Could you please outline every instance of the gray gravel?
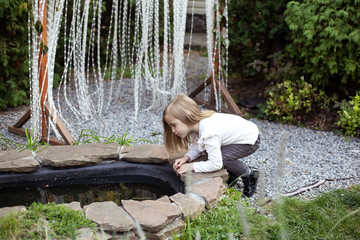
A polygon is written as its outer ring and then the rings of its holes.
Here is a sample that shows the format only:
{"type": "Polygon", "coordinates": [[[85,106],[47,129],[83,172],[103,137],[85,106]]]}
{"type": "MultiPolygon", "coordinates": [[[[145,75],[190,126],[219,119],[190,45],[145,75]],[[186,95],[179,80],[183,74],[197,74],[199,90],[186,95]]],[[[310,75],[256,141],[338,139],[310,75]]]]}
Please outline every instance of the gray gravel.
{"type": "MultiPolygon", "coordinates": [[[[268,198],[273,199],[281,193],[289,192],[303,186],[311,184],[323,179],[335,179],[350,178],[346,180],[327,181],[321,186],[297,195],[304,198],[310,198],[326,191],[341,187],[346,187],[356,184],[360,184],[360,138],[347,138],[328,132],[318,131],[287,125],[254,119],[250,119],[260,128],[262,144],[259,150],[243,160],[251,166],[258,167],[262,173],[257,194],[252,199],[268,198]]],[[[120,97],[110,106],[109,110],[101,116],[88,121],[77,122],[66,108],[63,109],[63,114],[73,127],[69,130],[76,140],[82,129],[89,129],[102,136],[110,136],[114,134],[120,136],[129,128],[128,136],[133,136],[134,139],[141,138],[149,140],[154,143],[163,144],[162,135],[163,131],[161,120],[162,109],[146,111],[145,109],[149,104],[150,97],[145,93],[142,98],[143,106],[139,112],[138,121],[134,121],[134,112],[131,80],[123,80],[120,97]]],[[[7,131],[7,126],[14,124],[26,111],[26,107],[20,107],[4,112],[0,112],[0,134],[17,142],[25,142],[24,138],[7,131]]],[[[206,59],[193,58],[194,63],[188,64],[193,68],[197,66],[200,68],[189,72],[197,72],[198,76],[203,76],[207,71],[200,67],[206,65],[206,59]]],[[[200,82],[190,81],[187,89],[194,89],[200,82]]],[[[186,78],[191,79],[191,75],[186,78]]]]}

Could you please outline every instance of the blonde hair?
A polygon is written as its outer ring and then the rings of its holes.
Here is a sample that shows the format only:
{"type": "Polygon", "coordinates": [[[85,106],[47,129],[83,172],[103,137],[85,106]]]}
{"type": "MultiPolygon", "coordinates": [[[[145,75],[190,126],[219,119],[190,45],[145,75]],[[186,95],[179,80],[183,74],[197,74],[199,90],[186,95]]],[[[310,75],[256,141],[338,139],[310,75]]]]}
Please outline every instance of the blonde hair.
{"type": "Polygon", "coordinates": [[[191,135],[186,136],[184,139],[172,133],[172,129],[169,125],[165,120],[165,116],[170,116],[179,120],[185,124],[191,126],[197,123],[201,120],[211,116],[216,112],[212,111],[201,111],[198,106],[196,102],[185,94],[181,93],[170,102],[164,110],[163,113],[162,119],[164,130],[164,142],[166,149],[169,153],[175,152],[177,153],[188,148],[189,143],[191,143],[193,136],[191,135]]]}

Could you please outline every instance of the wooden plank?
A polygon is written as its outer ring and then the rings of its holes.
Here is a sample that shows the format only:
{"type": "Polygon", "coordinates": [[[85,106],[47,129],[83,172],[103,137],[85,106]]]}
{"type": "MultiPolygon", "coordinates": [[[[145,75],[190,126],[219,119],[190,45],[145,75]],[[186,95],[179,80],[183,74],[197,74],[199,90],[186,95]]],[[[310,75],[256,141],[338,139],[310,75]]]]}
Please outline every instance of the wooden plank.
{"type": "Polygon", "coordinates": [[[65,125],[60,118],[56,113],[54,110],[50,111],[50,103],[46,101],[45,106],[46,114],[49,115],[51,111],[51,118],[54,122],[55,116],[56,118],[56,127],[66,143],[67,144],[72,145],[76,142],[68,130],[65,125]]]}
{"type": "Polygon", "coordinates": [[[238,115],[244,116],[244,114],[239,108],[233,99],[231,95],[228,91],[227,89],[223,84],[223,83],[216,80],[218,86],[220,85],[221,94],[223,97],[225,101],[228,105],[229,107],[232,111],[233,112],[238,115]]]}
{"type": "Polygon", "coordinates": [[[31,115],[31,111],[29,109],[13,126],[13,127],[18,128],[23,126],[26,122],[30,120],[31,115]]]}
{"type": "Polygon", "coordinates": [[[189,96],[189,97],[193,98],[202,91],[205,87],[205,85],[208,86],[211,82],[211,78],[208,78],[205,83],[205,84],[203,83],[192,92],[189,96]]]}
{"type": "MultiPolygon", "coordinates": [[[[213,105],[212,105],[206,101],[202,100],[198,98],[193,98],[194,101],[199,105],[203,106],[207,109],[215,111],[217,111],[215,106],[213,105]]],[[[224,113],[232,113],[229,109],[225,108],[223,108],[220,110],[224,113]]]]}
{"type": "MultiPolygon", "coordinates": [[[[48,142],[52,145],[65,145],[67,144],[63,141],[57,139],[53,137],[50,137],[49,139],[46,137],[42,137],[40,141],[43,142],[48,142]]],[[[24,128],[18,128],[13,126],[9,126],[8,128],[9,132],[10,132],[26,137],[26,129],[24,128]]],[[[30,134],[29,131],[28,134],[30,134]]]]}

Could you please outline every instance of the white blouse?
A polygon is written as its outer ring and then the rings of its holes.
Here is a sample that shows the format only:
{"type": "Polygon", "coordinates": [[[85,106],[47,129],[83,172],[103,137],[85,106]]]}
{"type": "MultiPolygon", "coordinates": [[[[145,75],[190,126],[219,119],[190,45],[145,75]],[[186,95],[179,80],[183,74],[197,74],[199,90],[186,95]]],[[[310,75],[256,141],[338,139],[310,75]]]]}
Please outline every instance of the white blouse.
{"type": "Polygon", "coordinates": [[[209,117],[204,119],[199,122],[199,137],[192,142],[194,143],[189,146],[189,150],[186,154],[190,159],[191,161],[196,159],[202,154],[200,153],[206,150],[209,160],[200,162],[194,162],[194,172],[213,172],[221,169],[223,165],[221,150],[221,146],[224,146],[232,144],[254,144],[258,138],[259,132],[258,128],[256,124],[237,115],[221,113],[216,113],[209,117]]]}

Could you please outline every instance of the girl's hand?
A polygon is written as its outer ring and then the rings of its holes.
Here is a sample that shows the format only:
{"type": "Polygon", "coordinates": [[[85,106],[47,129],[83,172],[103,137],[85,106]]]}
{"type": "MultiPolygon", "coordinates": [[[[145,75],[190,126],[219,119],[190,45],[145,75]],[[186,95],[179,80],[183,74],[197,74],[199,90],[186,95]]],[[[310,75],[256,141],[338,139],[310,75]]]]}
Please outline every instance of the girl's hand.
{"type": "Polygon", "coordinates": [[[193,163],[186,163],[188,164],[184,164],[177,170],[177,174],[179,175],[189,172],[187,171],[191,171],[194,170],[193,165],[193,163]]]}
{"type": "Polygon", "coordinates": [[[177,170],[181,168],[181,165],[182,167],[184,163],[185,164],[189,159],[189,157],[185,155],[184,157],[177,159],[175,161],[173,165],[173,169],[177,172],[177,170]]]}

